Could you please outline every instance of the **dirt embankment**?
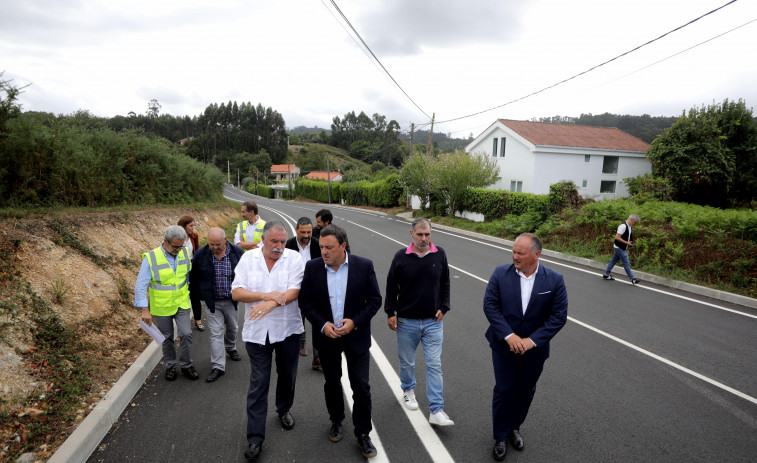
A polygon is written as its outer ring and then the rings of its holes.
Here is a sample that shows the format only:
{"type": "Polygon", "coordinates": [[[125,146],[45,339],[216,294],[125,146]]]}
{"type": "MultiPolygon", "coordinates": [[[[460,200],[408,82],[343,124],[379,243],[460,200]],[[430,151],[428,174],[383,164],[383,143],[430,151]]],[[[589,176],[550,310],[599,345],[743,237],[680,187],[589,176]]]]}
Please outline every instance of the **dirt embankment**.
{"type": "Polygon", "coordinates": [[[193,216],[202,243],[209,227],[224,227],[239,220],[238,209],[229,206],[217,208],[164,208],[132,212],[65,212],[14,219],[0,219],[0,461],[13,461],[21,453],[33,451],[43,460],[50,456],[143,350],[150,339],[137,328],[138,313],[131,305],[134,284],[143,253],[160,245],[166,226],[175,225],[182,215],[193,216]],[[80,341],[82,365],[63,365],[62,370],[52,371],[56,359],[70,354],[53,350],[56,335],[41,336],[40,312],[46,313],[45,322],[60,320],[57,330],[69,332],[80,341]],[[87,385],[83,391],[74,392],[64,387],[66,376],[75,376],[78,368],[86,369],[87,385]],[[75,403],[61,408],[60,403],[75,403]]]}

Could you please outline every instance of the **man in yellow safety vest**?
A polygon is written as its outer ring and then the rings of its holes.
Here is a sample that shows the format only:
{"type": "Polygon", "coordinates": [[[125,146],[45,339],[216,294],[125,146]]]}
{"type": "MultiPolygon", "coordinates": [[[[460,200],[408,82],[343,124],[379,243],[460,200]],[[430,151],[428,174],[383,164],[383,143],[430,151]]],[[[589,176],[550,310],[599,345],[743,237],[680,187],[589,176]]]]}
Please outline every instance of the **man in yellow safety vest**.
{"type": "Polygon", "coordinates": [[[258,207],[255,201],[246,201],[241,206],[241,214],[244,220],[237,225],[234,240],[234,244],[247,251],[257,248],[261,240],[263,234],[263,230],[266,222],[258,216],[258,207]]]}
{"type": "Polygon", "coordinates": [[[157,248],[143,254],[143,260],[135,286],[135,296],[134,305],[141,310],[141,320],[149,325],[154,323],[165,338],[162,347],[165,366],[165,378],[169,381],[174,381],[177,376],[176,366],[177,362],[174,340],[174,320],[176,323],[180,344],[181,374],[192,380],[197,380],[199,375],[193,366],[191,356],[192,334],[190,322],[191,307],[189,295],[188,277],[191,267],[191,262],[187,250],[184,246],[187,236],[183,227],[176,225],[167,227],[163,243],[157,248]]]}

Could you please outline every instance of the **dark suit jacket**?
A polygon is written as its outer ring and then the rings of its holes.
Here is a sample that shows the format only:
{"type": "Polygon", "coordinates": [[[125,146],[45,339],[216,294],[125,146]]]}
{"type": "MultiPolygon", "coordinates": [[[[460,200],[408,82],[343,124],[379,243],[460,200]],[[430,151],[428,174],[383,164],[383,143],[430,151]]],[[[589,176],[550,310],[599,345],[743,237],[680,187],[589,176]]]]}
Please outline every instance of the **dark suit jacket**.
{"type": "Polygon", "coordinates": [[[533,350],[532,357],[541,357],[544,361],[549,355],[549,342],[566,323],[568,303],[567,294],[562,275],[540,264],[526,311],[523,315],[521,299],[520,279],[513,264],[496,267],[488,283],[484,298],[484,311],[490,323],[486,336],[492,348],[509,352],[509,346],[503,339],[513,332],[522,338],[529,338],[537,345],[533,350]]]}
{"type": "MultiPolygon", "coordinates": [[[[370,328],[371,320],[381,306],[382,299],[372,261],[368,259],[349,254],[348,277],[344,308],[344,317],[352,320],[355,324],[355,329],[342,338],[356,353],[365,353],[371,347],[371,333],[370,328]]],[[[328,344],[335,341],[320,332],[326,322],[334,322],[330,306],[325,265],[322,258],[316,258],[306,263],[305,269],[298,300],[299,307],[312,326],[314,347],[319,350],[328,348],[328,344]]]]}
{"type": "MultiPolygon", "coordinates": [[[[317,238],[311,238],[310,249],[311,259],[315,259],[321,257],[321,253],[319,245],[319,242],[317,238]]],[[[293,250],[298,253],[300,252],[300,248],[298,243],[296,237],[290,237],[285,244],[285,248],[293,250]]]]}
{"type": "MultiPolygon", "coordinates": [[[[190,274],[190,293],[199,293],[199,296],[204,300],[209,311],[214,314],[215,308],[215,270],[213,260],[215,257],[207,244],[194,253],[192,261],[192,268],[190,274]]],[[[234,277],[234,271],[241,257],[245,253],[243,249],[227,241],[226,245],[230,247],[229,254],[230,262],[232,270],[231,280],[233,283],[234,277]]],[[[238,301],[232,301],[236,309],[238,301]]]]}

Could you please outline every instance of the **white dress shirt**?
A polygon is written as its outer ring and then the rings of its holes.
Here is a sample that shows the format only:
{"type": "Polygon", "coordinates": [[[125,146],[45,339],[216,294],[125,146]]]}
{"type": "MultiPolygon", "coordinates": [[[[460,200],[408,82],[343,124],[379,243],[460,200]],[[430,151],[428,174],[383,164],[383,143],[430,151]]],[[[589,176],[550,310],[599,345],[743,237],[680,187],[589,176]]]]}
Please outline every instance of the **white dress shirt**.
{"type": "Polygon", "coordinates": [[[538,272],[539,266],[537,262],[537,267],[533,274],[527,277],[521,272],[516,269],[516,272],[520,277],[521,298],[522,302],[522,311],[523,315],[525,315],[527,308],[535,282],[535,278],[538,272]]]}
{"type": "MultiPolygon", "coordinates": [[[[249,222],[244,234],[246,242],[253,242],[252,240],[256,229],[260,220],[260,216],[258,216],[255,222],[249,225],[249,222]]],[[[242,241],[241,236],[238,225],[237,225],[235,234],[234,239],[234,244],[237,245],[242,241]]]]}
{"type": "Polygon", "coordinates": [[[298,240],[297,242],[296,240],[298,250],[301,257],[304,263],[307,263],[311,258],[310,247],[312,243],[312,239],[304,249],[301,245],[298,240]]]}
{"type": "MultiPolygon", "coordinates": [[[[303,278],[304,270],[304,263],[295,250],[286,249],[269,272],[261,249],[254,249],[243,255],[235,269],[235,278],[232,284],[232,290],[236,288],[243,288],[250,291],[265,293],[275,291],[283,293],[290,289],[299,289],[303,278]]],[[[249,320],[248,316],[253,307],[261,302],[245,303],[245,316],[242,334],[243,341],[264,345],[267,337],[270,343],[280,342],[293,334],[300,334],[304,332],[304,328],[296,299],[286,305],[277,307],[259,320],[249,320]]]]}

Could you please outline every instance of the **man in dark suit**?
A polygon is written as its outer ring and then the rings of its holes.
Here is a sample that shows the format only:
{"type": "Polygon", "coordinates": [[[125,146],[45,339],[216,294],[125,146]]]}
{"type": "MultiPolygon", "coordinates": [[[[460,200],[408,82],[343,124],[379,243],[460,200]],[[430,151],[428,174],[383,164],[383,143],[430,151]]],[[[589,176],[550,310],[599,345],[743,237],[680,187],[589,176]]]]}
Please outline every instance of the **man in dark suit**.
{"type": "Polygon", "coordinates": [[[523,450],[524,442],[520,432],[520,425],[524,422],[534,395],[537,382],[549,353],[549,342],[566,323],[568,306],[567,293],[562,276],[556,272],[540,265],[538,260],[542,249],[541,240],[535,234],[525,233],[518,237],[513,246],[513,264],[499,266],[494,271],[487,286],[483,306],[490,325],[486,333],[491,348],[495,380],[492,407],[493,417],[494,457],[498,462],[505,458],[508,439],[515,450],[523,450]]]}
{"type": "MultiPolygon", "coordinates": [[[[318,239],[312,236],[314,230],[311,220],[307,217],[302,217],[298,219],[296,227],[296,236],[288,239],[285,246],[287,248],[298,252],[304,263],[316,258],[321,257],[321,253],[318,239]]],[[[299,356],[308,356],[306,345],[307,330],[301,334],[299,356]]],[[[315,347],[313,350],[314,357],[311,366],[312,370],[321,370],[321,365],[318,351],[315,347]]],[[[304,326],[305,319],[304,314],[302,314],[302,320],[304,326]]]]}
{"type": "Polygon", "coordinates": [[[206,378],[206,382],[214,382],[225,374],[225,360],[227,353],[233,361],[240,361],[241,357],[236,348],[238,324],[237,302],[231,299],[231,286],[235,276],[234,270],[245,250],[227,241],[225,233],[221,228],[211,228],[208,233],[208,244],[197,250],[193,258],[190,276],[190,293],[196,292],[205,301],[207,308],[206,318],[210,331],[210,357],[212,368],[210,375],[206,378]]]}
{"type": "Polygon", "coordinates": [[[370,321],[380,308],[382,300],[372,261],[345,252],[347,238],[344,230],[334,225],[322,228],[320,236],[321,258],[310,260],[306,265],[299,296],[299,306],[312,325],[313,345],[319,350],[325,381],[324,391],[327,408],[332,424],[327,437],[333,442],[341,441],[343,435],[344,403],[341,381],[341,354],[345,354],[354,401],[352,417],[355,435],[364,458],[376,457],[377,452],[369,436],[371,429],[371,400],[369,376],[371,336],[370,321]]]}

